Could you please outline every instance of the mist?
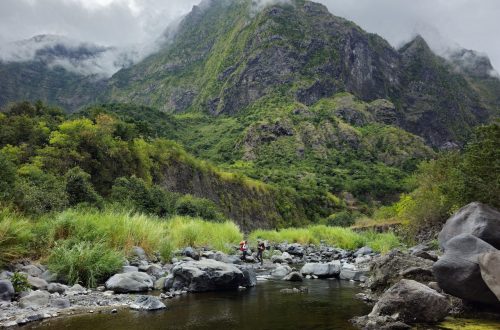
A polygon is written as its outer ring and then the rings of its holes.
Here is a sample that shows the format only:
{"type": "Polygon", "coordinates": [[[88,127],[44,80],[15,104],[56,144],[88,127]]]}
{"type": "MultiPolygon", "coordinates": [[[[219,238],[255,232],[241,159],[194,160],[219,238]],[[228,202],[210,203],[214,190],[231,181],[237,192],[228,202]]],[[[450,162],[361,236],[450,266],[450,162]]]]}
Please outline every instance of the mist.
{"type": "MultiPolygon", "coordinates": [[[[61,36],[60,40],[52,43],[62,42],[70,48],[77,48],[84,45],[102,49],[94,55],[79,61],[71,61],[61,58],[51,58],[52,65],[62,65],[66,68],[81,73],[109,76],[121,68],[142,59],[156,50],[167,26],[172,26],[191,10],[192,6],[198,4],[200,0],[20,0],[1,0],[0,5],[0,61],[24,61],[31,60],[37,55],[37,50],[48,45],[43,43],[17,42],[21,40],[28,40],[36,35],[54,35],[61,36]]],[[[487,54],[496,68],[500,68],[500,45],[497,34],[500,29],[500,21],[496,17],[500,10],[500,1],[492,0],[475,1],[471,0],[319,0],[334,14],[351,20],[369,32],[376,33],[387,39],[394,47],[398,47],[418,34],[422,35],[428,42],[432,49],[445,57],[451,50],[463,47],[487,54]]],[[[255,0],[256,7],[261,8],[273,2],[283,2],[288,0],[255,0]]]]}

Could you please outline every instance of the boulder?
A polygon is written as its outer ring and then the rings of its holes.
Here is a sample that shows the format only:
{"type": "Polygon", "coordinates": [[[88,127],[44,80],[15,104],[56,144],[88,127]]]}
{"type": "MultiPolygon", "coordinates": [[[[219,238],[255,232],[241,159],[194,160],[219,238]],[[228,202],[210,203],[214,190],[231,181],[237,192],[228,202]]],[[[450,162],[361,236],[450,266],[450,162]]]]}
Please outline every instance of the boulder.
{"type": "MultiPolygon", "coordinates": [[[[234,265],[224,263],[209,259],[205,259],[198,261],[191,261],[178,263],[172,270],[172,275],[173,279],[172,288],[177,290],[181,288],[185,287],[192,292],[200,292],[224,290],[236,290],[247,283],[243,272],[234,265]]],[[[169,282],[168,276],[165,285],[169,282]]]]}
{"type": "Polygon", "coordinates": [[[27,281],[28,279],[28,282],[31,287],[32,288],[36,290],[46,290],[48,285],[47,281],[46,281],[43,279],[38,277],[28,276],[27,281]]]}
{"type": "Polygon", "coordinates": [[[287,265],[280,265],[274,269],[271,273],[272,278],[277,279],[284,279],[288,274],[292,272],[292,269],[287,265]]]}
{"type": "Polygon", "coordinates": [[[154,289],[156,290],[160,290],[164,289],[165,286],[166,276],[164,277],[162,277],[155,281],[154,285],[154,289]]]}
{"type": "Polygon", "coordinates": [[[68,293],[77,294],[83,294],[87,292],[86,288],[85,288],[79,284],[74,284],[74,285],[66,289],[68,293]]]}
{"type": "Polygon", "coordinates": [[[9,280],[0,280],[0,301],[10,302],[16,293],[12,284],[9,280]]]}
{"type": "Polygon", "coordinates": [[[63,294],[68,288],[67,286],[59,283],[49,283],[47,287],[47,291],[50,293],[56,293],[63,294]]]}
{"type": "Polygon", "coordinates": [[[59,280],[64,280],[63,282],[65,282],[65,281],[64,278],[59,278],[58,274],[53,273],[49,270],[46,270],[46,271],[42,273],[40,277],[49,283],[54,282],[61,281],[59,280]]]}
{"type": "Polygon", "coordinates": [[[165,272],[162,267],[156,264],[152,264],[152,265],[147,266],[145,272],[149,275],[155,279],[159,279],[161,277],[165,274],[165,272]]]}
{"type": "Polygon", "coordinates": [[[398,250],[393,250],[387,254],[374,259],[371,266],[371,275],[367,283],[372,291],[383,291],[397,283],[403,278],[415,280],[422,283],[427,283],[435,280],[430,270],[432,269],[433,262],[429,260],[414,256],[410,254],[404,253],[398,250]],[[419,272],[418,276],[412,276],[416,273],[409,273],[405,275],[405,270],[419,268],[423,270],[428,270],[429,276],[421,277],[423,272],[419,272]]]}
{"type": "Polygon", "coordinates": [[[194,260],[199,260],[200,257],[198,252],[191,247],[187,247],[183,250],[182,254],[185,256],[192,258],[194,260]]]}
{"type": "Polygon", "coordinates": [[[496,251],[483,254],[479,256],[479,264],[482,278],[491,291],[492,291],[500,302],[500,251],[496,251]]]}
{"type": "Polygon", "coordinates": [[[364,282],[366,281],[366,272],[361,270],[342,268],[339,277],[342,280],[364,282]]]}
{"type": "Polygon", "coordinates": [[[462,208],[449,219],[447,221],[440,233],[438,237],[440,246],[444,249],[447,242],[451,239],[462,234],[470,234],[488,243],[497,249],[500,249],[500,212],[486,205],[476,202],[468,205],[462,208]]]}
{"type": "Polygon", "coordinates": [[[154,284],[153,280],[148,274],[140,272],[133,272],[127,273],[117,274],[111,277],[105,284],[106,288],[115,292],[116,293],[126,293],[143,292],[153,288],[154,284]]]}
{"type": "Polygon", "coordinates": [[[303,276],[309,275],[314,276],[321,278],[326,278],[339,276],[341,269],[341,265],[340,261],[333,261],[329,263],[308,263],[303,266],[300,272],[303,276]]]}
{"type": "Polygon", "coordinates": [[[33,291],[31,292],[30,292],[25,296],[19,299],[19,306],[22,308],[32,308],[36,309],[44,307],[46,307],[49,303],[50,294],[46,291],[33,291]]]}
{"type": "Polygon", "coordinates": [[[291,273],[284,277],[283,280],[287,281],[296,282],[302,282],[303,280],[303,276],[298,272],[291,272],[291,273]]]}
{"type": "Polygon", "coordinates": [[[373,251],[370,247],[366,247],[366,246],[357,250],[354,254],[355,257],[363,256],[368,255],[373,253],[373,251]]]}
{"type": "Polygon", "coordinates": [[[295,243],[296,244],[289,245],[286,251],[288,253],[295,256],[302,257],[304,256],[304,249],[302,246],[302,245],[295,243]]]}
{"type": "Polygon", "coordinates": [[[402,279],[401,281],[393,286],[383,294],[368,317],[375,317],[384,315],[389,316],[397,315],[396,319],[405,323],[420,323],[418,322],[432,323],[442,321],[448,314],[451,308],[451,304],[445,296],[420,283],[413,280],[402,279]]]}
{"type": "Polygon", "coordinates": [[[166,307],[164,303],[160,301],[157,297],[149,296],[138,296],[134,302],[130,305],[130,308],[134,310],[138,310],[151,311],[165,309],[166,307]]]}
{"type": "Polygon", "coordinates": [[[41,266],[33,265],[34,264],[31,264],[23,266],[20,269],[21,272],[25,273],[30,276],[36,277],[40,277],[44,271],[41,266]]]}
{"type": "Polygon", "coordinates": [[[445,245],[445,254],[433,265],[433,272],[440,287],[447,293],[460,298],[474,302],[489,303],[495,303],[498,301],[496,297],[483,280],[479,263],[479,257],[485,253],[498,251],[494,247],[473,235],[467,234],[461,234],[447,241],[445,245]]]}
{"type": "Polygon", "coordinates": [[[244,276],[244,283],[240,286],[247,287],[252,287],[256,286],[257,282],[257,279],[255,270],[252,268],[240,268],[244,276]]]}
{"type": "Polygon", "coordinates": [[[122,273],[138,272],[139,270],[139,268],[135,266],[123,266],[121,272],[122,273]]]}
{"type": "Polygon", "coordinates": [[[146,264],[148,260],[148,257],[146,253],[143,248],[139,247],[133,247],[131,250],[129,259],[132,266],[138,266],[142,264],[146,264]]]}

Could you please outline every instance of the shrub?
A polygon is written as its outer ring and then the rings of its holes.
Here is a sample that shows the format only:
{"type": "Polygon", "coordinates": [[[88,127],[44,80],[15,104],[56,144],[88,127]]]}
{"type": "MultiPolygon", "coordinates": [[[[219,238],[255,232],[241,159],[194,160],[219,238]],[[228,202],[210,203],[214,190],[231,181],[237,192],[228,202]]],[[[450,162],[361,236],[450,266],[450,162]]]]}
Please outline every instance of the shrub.
{"type": "Polygon", "coordinates": [[[347,211],[342,212],[330,215],[327,219],[327,224],[328,226],[337,227],[349,227],[355,224],[355,217],[352,213],[347,211]]]}
{"type": "Polygon", "coordinates": [[[22,273],[15,272],[10,279],[16,293],[28,291],[30,288],[30,284],[29,284],[27,275],[22,273]]]}
{"type": "Polygon", "coordinates": [[[48,259],[48,266],[51,271],[57,274],[65,277],[69,284],[73,284],[80,283],[90,288],[95,287],[117,271],[122,267],[124,258],[123,254],[111,249],[102,243],[79,242],[74,244],[70,241],[67,241],[53,249],[48,259]]]}
{"type": "Polygon", "coordinates": [[[68,198],[69,205],[72,206],[82,203],[99,206],[102,206],[102,199],[100,195],[95,191],[93,186],[90,181],[91,176],[80,168],[76,167],[71,169],[67,172],[65,176],[66,180],[66,191],[68,198]]]}
{"type": "Polygon", "coordinates": [[[33,237],[31,229],[32,229],[32,225],[27,219],[23,218],[7,209],[0,210],[0,266],[1,266],[15,260],[23,257],[27,255],[29,251],[29,245],[33,237]]]}
{"type": "Polygon", "coordinates": [[[16,170],[14,164],[6,157],[1,153],[0,154],[0,199],[6,199],[11,197],[14,187],[16,179],[16,170]]]}
{"type": "Polygon", "coordinates": [[[177,200],[175,205],[176,213],[180,215],[184,215],[194,217],[199,217],[207,220],[216,221],[225,221],[224,215],[220,211],[216,204],[208,199],[200,198],[195,197],[191,195],[185,195],[177,200]]]}

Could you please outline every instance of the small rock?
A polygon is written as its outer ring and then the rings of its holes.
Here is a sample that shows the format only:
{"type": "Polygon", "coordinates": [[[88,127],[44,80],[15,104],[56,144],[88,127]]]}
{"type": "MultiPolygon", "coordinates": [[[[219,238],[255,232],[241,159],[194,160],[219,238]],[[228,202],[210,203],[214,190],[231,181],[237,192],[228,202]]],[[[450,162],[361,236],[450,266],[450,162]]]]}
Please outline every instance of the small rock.
{"type": "Polygon", "coordinates": [[[48,282],[43,279],[38,277],[28,276],[28,282],[31,287],[36,290],[46,290],[48,286],[48,282]]]}
{"type": "Polygon", "coordinates": [[[59,283],[49,283],[47,287],[47,291],[50,293],[57,293],[62,294],[67,290],[67,286],[59,283]]]}
{"type": "Polygon", "coordinates": [[[59,309],[66,309],[70,307],[71,305],[70,301],[68,299],[62,298],[56,298],[58,299],[54,299],[50,302],[50,306],[59,309]]]}
{"type": "Polygon", "coordinates": [[[296,282],[302,282],[303,280],[303,279],[302,275],[298,272],[291,272],[291,273],[284,277],[283,280],[287,281],[296,282]]]}
{"type": "Polygon", "coordinates": [[[136,310],[154,311],[155,310],[165,309],[166,308],[165,304],[158,299],[158,298],[151,296],[138,296],[134,302],[134,303],[130,305],[130,308],[136,310]]]}

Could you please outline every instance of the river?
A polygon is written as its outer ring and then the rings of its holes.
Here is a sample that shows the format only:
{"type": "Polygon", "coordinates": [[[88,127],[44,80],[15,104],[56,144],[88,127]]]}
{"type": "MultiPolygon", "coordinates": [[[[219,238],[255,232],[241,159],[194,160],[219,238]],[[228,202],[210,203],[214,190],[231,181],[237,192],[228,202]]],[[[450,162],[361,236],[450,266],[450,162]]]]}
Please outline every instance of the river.
{"type": "Polygon", "coordinates": [[[334,329],[345,330],[354,329],[349,322],[350,318],[367,314],[371,310],[368,306],[353,296],[360,291],[358,284],[336,280],[306,280],[301,284],[279,281],[258,282],[257,287],[245,291],[193,294],[167,301],[167,310],[156,312],[137,312],[123,309],[116,314],[91,314],[48,320],[41,323],[29,325],[26,329],[51,329],[55,330],[70,329],[86,330],[135,329],[215,329],[219,330],[230,329],[257,329],[261,330],[294,329],[334,329]],[[282,294],[280,289],[306,286],[310,291],[306,294],[282,294]]]}

